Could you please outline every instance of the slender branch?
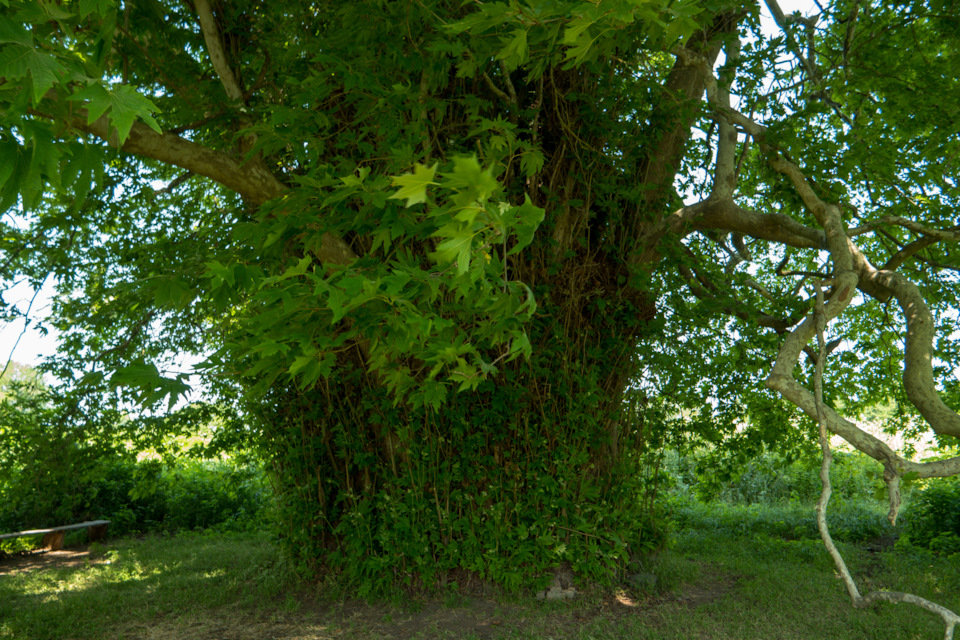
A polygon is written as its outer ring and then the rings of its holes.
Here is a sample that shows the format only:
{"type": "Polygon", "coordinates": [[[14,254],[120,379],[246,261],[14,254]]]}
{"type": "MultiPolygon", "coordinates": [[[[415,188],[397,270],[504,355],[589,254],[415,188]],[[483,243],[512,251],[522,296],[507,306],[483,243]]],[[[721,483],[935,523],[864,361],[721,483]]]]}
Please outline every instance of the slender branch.
{"type": "MultiPolygon", "coordinates": [[[[751,309],[745,304],[733,297],[732,304],[724,304],[720,310],[724,314],[739,318],[744,321],[754,323],[762,327],[773,329],[779,333],[783,333],[800,320],[784,319],[778,318],[762,312],[751,309]]],[[[700,299],[720,301],[717,296],[719,292],[718,287],[698,270],[690,268],[681,264],[678,268],[681,274],[687,280],[688,286],[693,294],[700,299]]]]}
{"type": "Polygon", "coordinates": [[[484,72],[481,77],[483,78],[488,87],[495,95],[506,103],[511,104],[511,97],[504,91],[497,86],[487,72],[484,72]]]}
{"type": "Polygon", "coordinates": [[[501,70],[504,76],[504,78],[510,97],[509,102],[515,106],[519,105],[518,97],[515,86],[510,77],[510,74],[505,62],[501,60],[501,70]]]}
{"type": "Polygon", "coordinates": [[[93,362],[101,361],[108,355],[115,353],[121,352],[128,348],[133,341],[141,334],[144,328],[155,316],[155,312],[150,311],[146,314],[129,332],[127,337],[122,342],[115,346],[106,349],[95,355],[92,359],[93,362]]]}
{"type": "Polygon", "coordinates": [[[856,31],[857,21],[859,10],[859,0],[856,0],[847,19],[847,28],[845,34],[842,51],[843,66],[845,75],[849,76],[850,70],[850,54],[856,31]]]}
{"type": "Polygon", "coordinates": [[[859,606],[864,608],[878,601],[885,601],[893,603],[906,603],[913,604],[940,616],[945,621],[945,629],[944,640],[953,640],[955,627],[960,621],[960,616],[945,607],[915,595],[901,592],[883,591],[875,591],[863,598],[859,606]]]}
{"type": "Polygon", "coordinates": [[[194,174],[189,171],[187,171],[171,181],[157,192],[161,193],[170,193],[191,178],[194,174]]]}
{"type": "Polygon", "coordinates": [[[874,230],[883,226],[900,226],[921,235],[933,238],[938,241],[960,241],[960,227],[956,226],[948,229],[940,229],[926,226],[914,220],[900,216],[888,215],[851,229],[847,233],[848,237],[854,237],[874,230]]]}
{"type": "Polygon", "coordinates": [[[206,47],[215,71],[219,77],[229,99],[242,106],[243,100],[243,93],[230,67],[223,49],[219,33],[209,0],[193,0],[197,12],[206,47]]]}
{"type": "Polygon", "coordinates": [[[881,268],[881,270],[896,270],[909,259],[924,249],[938,242],[936,238],[927,236],[914,241],[899,250],[892,256],[888,260],[881,268]]]}
{"type": "Polygon", "coordinates": [[[765,3],[770,11],[775,21],[785,35],[788,46],[801,63],[813,82],[817,83],[821,80],[819,71],[815,61],[803,55],[800,46],[787,26],[787,19],[776,0],[765,0],[765,3]]]}
{"type": "Polygon", "coordinates": [[[49,275],[49,272],[43,279],[40,284],[35,290],[24,313],[24,326],[14,343],[2,371],[0,371],[0,380],[6,374],[10,366],[13,361],[13,357],[21,340],[28,330],[30,325],[30,315],[32,308],[42,289],[49,275]]]}
{"type": "MultiPolygon", "coordinates": [[[[230,101],[235,104],[241,113],[240,124],[245,129],[251,127],[251,121],[247,113],[244,101],[244,93],[229,65],[209,0],[195,0],[195,5],[208,53],[215,71],[220,79],[230,101]]],[[[255,147],[257,140],[255,135],[248,133],[241,137],[240,143],[241,151],[245,154],[255,147]]],[[[257,163],[262,163],[261,157],[253,160],[257,163]]]]}
{"type": "Polygon", "coordinates": [[[823,292],[819,282],[815,287],[815,307],[816,329],[819,353],[816,363],[814,378],[814,395],[816,407],[819,438],[822,454],[820,473],[822,491],[816,506],[816,518],[821,537],[828,552],[834,561],[852,601],[855,605],[860,600],[860,593],[846,565],[829,532],[826,513],[832,490],[829,472],[833,458],[830,443],[826,414],[824,409],[822,381],[826,355],[824,332],[826,324],[826,316],[823,292]]]}
{"type": "MultiPolygon", "coordinates": [[[[817,338],[821,354],[817,361],[814,378],[814,390],[820,443],[823,457],[820,472],[822,491],[816,506],[818,528],[825,546],[834,563],[855,608],[864,608],[881,601],[913,604],[940,616],[945,622],[945,640],[952,640],[955,627],[960,621],[960,616],[945,607],[913,594],[887,591],[873,591],[865,597],[861,595],[847,566],[831,537],[826,518],[827,507],[832,491],[829,473],[833,457],[830,447],[827,419],[822,396],[822,380],[825,358],[825,315],[822,290],[817,284],[815,313],[817,328],[817,338]]],[[[897,481],[890,494],[892,519],[895,520],[896,509],[899,505],[899,474],[894,473],[897,481]]]]}

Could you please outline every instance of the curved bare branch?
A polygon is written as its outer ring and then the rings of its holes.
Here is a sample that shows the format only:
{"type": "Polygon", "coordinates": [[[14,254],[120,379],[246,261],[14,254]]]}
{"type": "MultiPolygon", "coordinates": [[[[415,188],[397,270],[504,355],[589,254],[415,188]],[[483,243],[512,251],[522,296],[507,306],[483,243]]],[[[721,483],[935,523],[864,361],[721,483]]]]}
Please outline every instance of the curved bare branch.
{"type": "MultiPolygon", "coordinates": [[[[814,378],[814,390],[822,458],[820,473],[822,491],[816,506],[817,522],[821,537],[843,581],[854,607],[864,608],[878,601],[913,604],[940,616],[945,624],[945,640],[952,640],[954,628],[960,621],[960,616],[945,607],[913,594],[875,590],[863,598],[839,550],[834,543],[830,534],[826,516],[827,508],[832,491],[830,469],[833,459],[828,432],[828,428],[822,394],[822,379],[825,361],[825,313],[822,290],[817,284],[815,313],[816,328],[819,351],[814,378]]],[[[899,485],[899,475],[888,467],[884,473],[890,487],[891,521],[895,521],[900,502],[899,485]]]]}
{"type": "MultiPolygon", "coordinates": [[[[936,433],[960,438],[960,416],[944,403],[937,392],[932,371],[934,327],[933,317],[918,288],[906,277],[892,270],[874,268],[846,234],[838,206],[823,201],[798,166],[776,153],[769,160],[771,167],[788,178],[805,205],[824,229],[824,244],[829,250],[835,266],[838,281],[846,278],[845,273],[855,273],[855,287],[882,302],[895,297],[903,313],[907,326],[903,381],[908,397],[936,433]]],[[[796,236],[802,234],[806,238],[819,233],[795,222],[787,216],[771,217],[739,208],[731,201],[707,205],[709,198],[701,208],[703,213],[691,215],[693,226],[705,225],[737,231],[746,235],[782,242],[787,228],[793,231],[789,235],[795,242],[783,242],[797,247],[796,236]],[[778,228],[752,226],[761,221],[778,228]]],[[[882,223],[898,225],[930,238],[949,241],[960,239],[960,233],[955,229],[944,230],[926,227],[915,221],[896,216],[888,216],[867,226],[871,229],[882,223]]],[[[732,118],[733,111],[720,104],[721,113],[732,118]]],[[[919,245],[910,250],[915,253],[923,247],[919,245]]],[[[909,252],[905,252],[901,259],[905,260],[909,252]]],[[[716,101],[717,93],[715,89],[712,93],[716,101]]],[[[808,397],[804,402],[811,407],[808,397]]],[[[858,228],[859,233],[868,229],[858,228]]],[[[795,391],[793,397],[800,399],[795,391]]]]}
{"type": "Polygon", "coordinates": [[[918,287],[906,277],[892,270],[876,270],[863,256],[858,254],[858,264],[862,279],[873,283],[897,300],[906,321],[907,329],[905,341],[903,382],[908,398],[938,435],[948,435],[960,438],[960,416],[943,402],[936,389],[932,367],[935,324],[933,317],[918,287]]]}

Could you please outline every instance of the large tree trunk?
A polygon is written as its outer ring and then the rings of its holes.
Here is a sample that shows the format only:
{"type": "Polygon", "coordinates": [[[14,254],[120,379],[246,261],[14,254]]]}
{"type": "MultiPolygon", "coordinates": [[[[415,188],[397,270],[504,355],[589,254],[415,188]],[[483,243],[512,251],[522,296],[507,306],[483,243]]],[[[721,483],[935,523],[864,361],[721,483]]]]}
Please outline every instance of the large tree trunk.
{"type": "Polygon", "coordinates": [[[596,255],[572,255],[535,283],[542,311],[531,327],[532,359],[515,361],[473,391],[456,394],[440,411],[397,406],[377,376],[366,372],[359,347],[342,358],[330,379],[308,392],[273,390],[262,414],[283,507],[286,543],[306,568],[338,568],[372,589],[396,581],[431,588],[453,580],[482,580],[514,587],[551,574],[559,564],[567,564],[590,580],[611,583],[632,556],[648,551],[662,542],[649,525],[651,515],[638,500],[644,489],[640,462],[649,436],[640,422],[621,418],[624,390],[633,363],[636,341],[655,311],[645,295],[626,285],[626,267],[596,255]]]}

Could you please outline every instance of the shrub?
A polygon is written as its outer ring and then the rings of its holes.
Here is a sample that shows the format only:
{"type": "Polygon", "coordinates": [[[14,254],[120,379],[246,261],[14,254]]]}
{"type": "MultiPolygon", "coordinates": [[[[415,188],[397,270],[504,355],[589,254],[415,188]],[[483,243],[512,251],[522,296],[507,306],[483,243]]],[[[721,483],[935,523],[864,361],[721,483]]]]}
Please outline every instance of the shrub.
{"type": "Polygon", "coordinates": [[[169,531],[203,529],[216,526],[238,530],[256,527],[263,512],[270,503],[269,489],[260,469],[253,466],[236,466],[228,462],[180,460],[168,469],[153,461],[117,463],[89,487],[88,510],[110,520],[112,534],[122,534],[135,531],[169,531]]]}
{"type": "MultiPolygon", "coordinates": [[[[811,505],[803,506],[795,503],[787,505],[740,504],[718,501],[703,503],[687,499],[669,500],[670,511],[674,527],[685,535],[700,530],[732,538],[749,537],[763,535],[792,540],[819,540],[820,536],[816,521],[816,514],[811,505]]],[[[861,501],[850,501],[837,504],[829,509],[827,519],[832,537],[836,540],[846,542],[861,542],[889,534],[891,527],[885,517],[885,511],[861,501]]]]}
{"type": "MultiPolygon", "coordinates": [[[[778,453],[768,452],[744,462],[735,459],[718,450],[694,452],[681,457],[673,453],[666,457],[666,467],[673,495],[693,495],[703,501],[719,500],[737,504],[763,504],[772,505],[793,503],[814,504],[820,495],[819,457],[813,456],[791,461],[778,453]]],[[[866,455],[839,451],[834,453],[834,462],[831,471],[834,501],[870,498],[883,489],[879,465],[866,455]]]]}
{"type": "MultiPolygon", "coordinates": [[[[196,529],[217,525],[237,529],[249,528],[269,500],[263,472],[256,466],[239,466],[228,462],[204,461],[176,456],[177,447],[166,446],[169,442],[193,436],[210,426],[218,411],[207,405],[190,406],[160,420],[131,420],[109,403],[96,403],[97,397],[65,394],[39,385],[0,384],[0,435],[4,444],[0,450],[0,532],[60,525],[92,519],[110,519],[113,536],[134,531],[196,529]],[[136,448],[166,451],[167,467],[155,460],[136,460],[136,448]]],[[[208,455],[211,449],[191,448],[198,455],[208,455]]]]}
{"type": "Polygon", "coordinates": [[[913,544],[931,549],[948,555],[960,551],[960,494],[960,477],[930,481],[924,486],[914,491],[901,517],[906,532],[913,544]]]}
{"type": "MultiPolygon", "coordinates": [[[[0,522],[4,530],[36,526],[47,526],[103,518],[111,521],[110,533],[115,536],[136,532],[204,529],[215,526],[238,531],[257,528],[272,500],[269,488],[261,470],[254,466],[236,466],[227,462],[179,460],[171,468],[164,468],[156,462],[121,459],[100,465],[97,473],[91,473],[76,489],[76,496],[69,511],[46,515],[39,520],[23,518],[22,523],[10,517],[10,522],[0,522]]],[[[7,502],[5,511],[13,515],[28,513],[34,502],[30,492],[21,491],[8,497],[22,497],[22,502],[7,502]]],[[[45,486],[39,490],[52,490],[45,486]]]]}

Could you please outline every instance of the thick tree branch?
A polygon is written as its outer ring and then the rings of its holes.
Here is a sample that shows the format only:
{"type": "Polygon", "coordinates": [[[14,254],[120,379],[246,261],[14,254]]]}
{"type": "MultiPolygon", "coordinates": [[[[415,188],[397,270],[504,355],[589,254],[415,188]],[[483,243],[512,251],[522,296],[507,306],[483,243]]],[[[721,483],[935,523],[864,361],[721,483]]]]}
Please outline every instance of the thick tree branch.
{"type": "Polygon", "coordinates": [[[685,235],[691,231],[715,229],[731,231],[750,237],[779,243],[798,248],[819,249],[824,240],[824,235],[822,231],[805,226],[787,215],[778,213],[763,213],[741,207],[731,199],[711,199],[682,208],[670,215],[665,222],[670,232],[685,235]]]}
{"type": "MultiPolygon", "coordinates": [[[[738,135],[734,126],[726,118],[719,118],[718,123],[718,143],[713,185],[711,198],[724,199],[731,198],[737,181],[736,168],[737,170],[736,151],[738,135]]],[[[735,38],[726,46],[726,54],[725,71],[721,73],[721,78],[716,84],[715,101],[727,109],[731,108],[729,91],[733,81],[734,73],[740,50],[740,43],[739,38],[735,38]]]]}
{"type": "Polygon", "coordinates": [[[933,374],[933,342],[935,327],[934,319],[918,287],[906,277],[894,271],[874,269],[860,252],[856,252],[857,264],[862,280],[875,286],[888,295],[896,299],[904,315],[907,327],[905,342],[903,382],[908,398],[938,435],[948,435],[960,438],[960,416],[944,403],[937,392],[933,374]]]}
{"type": "MultiPolygon", "coordinates": [[[[257,205],[284,195],[289,189],[259,162],[243,162],[224,152],[216,151],[169,133],[158,133],[138,122],[133,124],[128,137],[118,149],[124,152],[160,161],[209,178],[232,190],[257,205]]],[[[67,123],[74,129],[94,135],[117,148],[118,142],[115,130],[111,130],[109,122],[105,116],[88,125],[85,110],[76,110],[67,123]]],[[[325,233],[318,256],[324,264],[350,264],[357,256],[344,241],[329,233],[325,233]]]]}
{"type": "Polygon", "coordinates": [[[725,13],[716,16],[711,27],[693,37],[686,47],[675,50],[676,60],[650,116],[649,130],[660,133],[646,146],[647,150],[636,166],[637,181],[645,187],[643,199],[634,210],[625,212],[620,243],[635,264],[654,263],[660,255],[656,246],[669,228],[667,224],[648,225],[644,218],[647,209],[662,206],[674,194],[673,183],[688,141],[693,123],[700,113],[702,96],[710,84],[715,85],[712,69],[720,50],[720,37],[737,30],[737,15],[725,13]]]}

